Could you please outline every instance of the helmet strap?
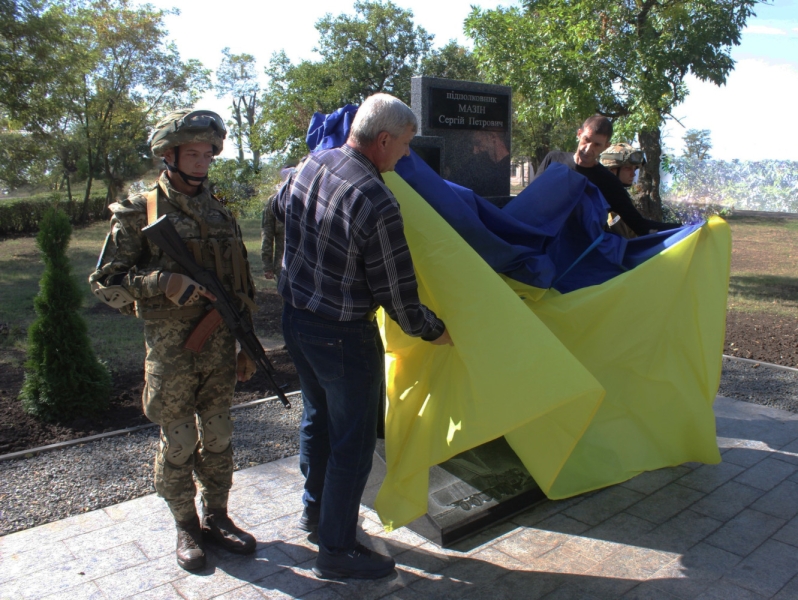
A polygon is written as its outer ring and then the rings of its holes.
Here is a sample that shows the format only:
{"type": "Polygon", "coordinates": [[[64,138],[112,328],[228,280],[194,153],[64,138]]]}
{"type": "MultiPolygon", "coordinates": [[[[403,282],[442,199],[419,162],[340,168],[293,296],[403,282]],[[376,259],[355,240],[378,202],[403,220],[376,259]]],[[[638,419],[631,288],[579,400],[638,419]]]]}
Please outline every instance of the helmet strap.
{"type": "Polygon", "coordinates": [[[207,175],[200,178],[189,175],[181,171],[177,166],[179,159],[179,146],[175,146],[174,149],[175,161],[175,165],[170,165],[164,157],[163,162],[170,173],[177,173],[186,184],[190,186],[200,186],[208,177],[207,175]]]}

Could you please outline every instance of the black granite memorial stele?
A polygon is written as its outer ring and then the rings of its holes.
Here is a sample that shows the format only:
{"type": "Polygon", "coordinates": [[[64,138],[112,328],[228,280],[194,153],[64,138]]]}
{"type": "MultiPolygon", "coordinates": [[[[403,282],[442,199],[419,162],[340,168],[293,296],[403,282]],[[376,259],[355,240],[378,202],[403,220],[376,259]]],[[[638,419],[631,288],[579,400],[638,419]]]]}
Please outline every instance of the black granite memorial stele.
{"type": "MultiPolygon", "coordinates": [[[[503,437],[458,455],[439,465],[430,468],[428,504],[427,514],[407,525],[412,530],[442,547],[449,546],[524,510],[546,498],[518,457],[503,437]]],[[[379,440],[370,477],[362,499],[363,504],[373,508],[377,493],[386,473],[384,442],[379,440]]]]}
{"type": "Polygon", "coordinates": [[[411,107],[419,122],[419,131],[410,146],[443,178],[473,190],[477,194],[498,204],[503,204],[500,199],[508,197],[510,192],[510,165],[512,98],[510,87],[430,77],[413,77],[411,83],[411,107]]]}
{"type": "MultiPolygon", "coordinates": [[[[500,206],[510,198],[511,91],[509,87],[427,77],[412,78],[412,108],[419,122],[419,130],[410,147],[443,178],[465,187],[500,206]]],[[[458,455],[430,469],[428,505],[427,514],[407,525],[410,529],[441,546],[448,546],[517,513],[542,500],[546,497],[503,437],[458,455]]],[[[384,443],[379,440],[372,471],[362,502],[372,507],[386,471],[384,443]]]]}

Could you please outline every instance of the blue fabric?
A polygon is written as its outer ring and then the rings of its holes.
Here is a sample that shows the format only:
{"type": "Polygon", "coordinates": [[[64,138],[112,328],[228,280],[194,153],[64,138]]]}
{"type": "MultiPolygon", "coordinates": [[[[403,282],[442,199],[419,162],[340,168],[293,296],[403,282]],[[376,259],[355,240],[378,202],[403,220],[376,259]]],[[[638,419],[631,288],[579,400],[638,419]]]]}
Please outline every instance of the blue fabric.
{"type": "Polygon", "coordinates": [[[332,553],[354,550],[360,501],[371,469],[376,440],[380,400],[385,396],[384,351],[376,319],[339,322],[326,319],[308,311],[297,309],[285,303],[282,323],[286,346],[299,375],[303,399],[303,415],[300,427],[300,468],[305,478],[303,501],[309,515],[319,515],[318,535],[320,548],[332,553]]]}
{"type": "Polygon", "coordinates": [[[306,138],[306,143],[312,152],[325,149],[341,147],[345,142],[358,107],[347,103],[347,105],[328,115],[319,112],[313,113],[306,138]]]}
{"type": "MultiPolygon", "coordinates": [[[[395,171],[446,220],[453,228],[494,270],[518,281],[541,288],[553,287],[563,293],[604,282],[644,262],[699,228],[703,222],[630,240],[613,234],[603,235],[609,206],[598,189],[583,176],[563,165],[553,164],[505,207],[501,209],[466,188],[442,179],[412,150],[411,155],[400,160],[395,171]]],[[[313,152],[345,143],[356,108],[348,105],[327,116],[315,113],[306,142],[313,152]]]]}

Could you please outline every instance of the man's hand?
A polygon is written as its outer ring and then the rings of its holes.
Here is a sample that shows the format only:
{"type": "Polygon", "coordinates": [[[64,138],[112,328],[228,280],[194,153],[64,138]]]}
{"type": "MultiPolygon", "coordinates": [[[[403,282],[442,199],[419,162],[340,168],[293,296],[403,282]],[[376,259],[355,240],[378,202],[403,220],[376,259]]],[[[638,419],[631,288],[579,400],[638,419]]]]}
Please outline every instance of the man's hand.
{"type": "Polygon", "coordinates": [[[158,287],[166,296],[170,300],[178,306],[189,306],[196,302],[200,296],[205,297],[212,301],[216,300],[216,296],[209,292],[190,277],[180,274],[164,272],[159,275],[158,287]]]}
{"type": "Polygon", "coordinates": [[[275,279],[275,275],[274,271],[270,270],[265,270],[264,273],[264,277],[267,279],[275,279]]]}
{"type": "Polygon", "coordinates": [[[442,335],[436,339],[429,342],[434,345],[447,345],[454,346],[453,340],[451,338],[448,332],[448,328],[444,330],[442,335]]]}
{"type": "Polygon", "coordinates": [[[237,355],[237,365],[236,369],[238,382],[243,382],[248,381],[254,374],[257,368],[255,364],[244,351],[239,351],[237,355]]]}

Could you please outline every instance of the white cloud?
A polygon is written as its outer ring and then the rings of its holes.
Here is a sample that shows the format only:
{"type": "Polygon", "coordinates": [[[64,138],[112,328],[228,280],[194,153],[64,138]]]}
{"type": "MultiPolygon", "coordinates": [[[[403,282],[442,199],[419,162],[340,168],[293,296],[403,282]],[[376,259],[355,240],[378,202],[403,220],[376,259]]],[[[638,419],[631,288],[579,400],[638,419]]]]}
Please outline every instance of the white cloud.
{"type": "Polygon", "coordinates": [[[774,27],[767,26],[763,25],[748,25],[743,31],[744,34],[778,35],[782,36],[787,35],[787,31],[774,27]]]}
{"type": "MultiPolygon", "coordinates": [[[[716,159],[730,160],[736,158],[743,160],[781,159],[798,161],[798,148],[789,132],[793,125],[792,117],[798,84],[798,63],[770,63],[760,59],[745,59],[738,62],[734,71],[729,75],[726,86],[720,87],[688,77],[687,81],[690,93],[685,102],[672,111],[687,129],[710,129],[713,146],[711,154],[716,159]]],[[[684,128],[670,121],[666,128],[666,142],[677,154],[681,153],[684,128]]]]}

